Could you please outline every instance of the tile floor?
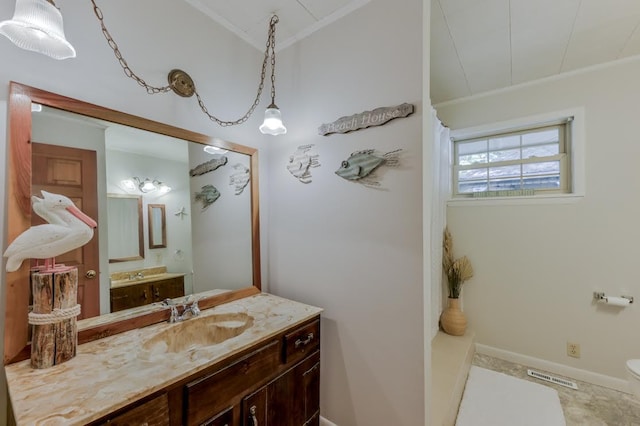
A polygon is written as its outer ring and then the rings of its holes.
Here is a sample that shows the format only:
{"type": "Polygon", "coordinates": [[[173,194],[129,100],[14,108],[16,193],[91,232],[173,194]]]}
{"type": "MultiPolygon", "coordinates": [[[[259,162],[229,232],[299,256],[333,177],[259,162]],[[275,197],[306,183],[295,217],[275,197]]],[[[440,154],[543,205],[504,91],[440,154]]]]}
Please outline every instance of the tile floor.
{"type": "MultiPolygon", "coordinates": [[[[473,365],[507,374],[516,377],[552,387],[558,391],[565,416],[567,426],[640,426],[640,401],[636,401],[631,395],[610,389],[575,380],[578,386],[578,391],[527,376],[527,366],[517,364],[476,353],[472,361],[473,365]]],[[[535,369],[537,371],[544,372],[543,370],[535,369]]]]}

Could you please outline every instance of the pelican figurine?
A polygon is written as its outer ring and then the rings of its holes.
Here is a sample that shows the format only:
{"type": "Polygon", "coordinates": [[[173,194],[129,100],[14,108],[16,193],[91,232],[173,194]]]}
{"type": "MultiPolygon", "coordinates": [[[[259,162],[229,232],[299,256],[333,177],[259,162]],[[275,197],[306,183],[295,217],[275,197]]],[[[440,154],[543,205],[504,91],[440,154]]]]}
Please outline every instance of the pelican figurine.
{"type": "Polygon", "coordinates": [[[68,197],[58,194],[41,191],[43,198],[32,196],[33,211],[49,223],[33,226],[18,236],[8,247],[3,256],[8,258],[6,268],[8,272],[17,271],[25,259],[50,259],[74,249],[82,246],[92,239],[97,222],[78,209],[68,197]]]}

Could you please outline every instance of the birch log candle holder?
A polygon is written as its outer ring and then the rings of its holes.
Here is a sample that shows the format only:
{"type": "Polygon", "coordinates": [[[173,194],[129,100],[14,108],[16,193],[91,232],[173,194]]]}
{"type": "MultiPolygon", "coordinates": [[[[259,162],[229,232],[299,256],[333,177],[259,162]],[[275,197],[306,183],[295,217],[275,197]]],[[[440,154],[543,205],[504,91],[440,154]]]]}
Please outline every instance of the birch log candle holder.
{"type": "Polygon", "coordinates": [[[47,368],[67,361],[75,357],[77,348],[77,317],[80,313],[80,306],[77,302],[78,270],[74,267],[59,266],[42,270],[35,268],[31,273],[31,277],[33,296],[33,309],[29,316],[29,323],[33,327],[31,351],[31,367],[38,369],[47,368]]]}

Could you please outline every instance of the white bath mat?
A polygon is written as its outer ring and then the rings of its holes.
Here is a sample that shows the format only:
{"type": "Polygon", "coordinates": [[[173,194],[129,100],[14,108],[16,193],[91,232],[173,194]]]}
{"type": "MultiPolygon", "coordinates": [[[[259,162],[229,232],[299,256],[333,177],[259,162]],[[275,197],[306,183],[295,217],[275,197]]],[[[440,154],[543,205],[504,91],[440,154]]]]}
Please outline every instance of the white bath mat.
{"type": "Polygon", "coordinates": [[[566,426],[564,416],[557,391],[555,389],[475,366],[471,366],[455,426],[566,426]]]}

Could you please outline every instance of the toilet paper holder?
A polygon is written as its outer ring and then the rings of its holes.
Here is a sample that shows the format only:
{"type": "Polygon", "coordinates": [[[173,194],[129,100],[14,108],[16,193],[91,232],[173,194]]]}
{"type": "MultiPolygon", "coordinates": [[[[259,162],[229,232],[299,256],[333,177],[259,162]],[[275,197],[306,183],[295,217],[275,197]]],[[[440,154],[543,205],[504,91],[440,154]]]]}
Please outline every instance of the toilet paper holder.
{"type": "MultiPolygon", "coordinates": [[[[604,300],[607,297],[604,292],[595,292],[594,291],[593,296],[596,301],[604,300]]],[[[619,297],[629,300],[629,303],[632,304],[634,300],[635,299],[631,296],[624,296],[624,295],[619,297]]]]}

